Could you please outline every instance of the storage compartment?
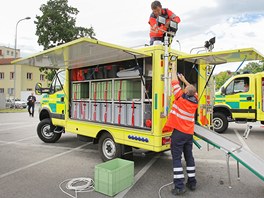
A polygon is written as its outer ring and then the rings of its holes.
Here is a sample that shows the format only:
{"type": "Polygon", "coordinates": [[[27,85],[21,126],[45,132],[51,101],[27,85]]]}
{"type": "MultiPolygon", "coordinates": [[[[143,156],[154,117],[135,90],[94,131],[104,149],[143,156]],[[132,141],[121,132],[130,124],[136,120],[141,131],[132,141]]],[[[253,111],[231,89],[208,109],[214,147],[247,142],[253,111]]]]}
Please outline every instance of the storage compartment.
{"type": "Polygon", "coordinates": [[[114,100],[119,101],[129,100],[131,101],[133,99],[141,99],[141,82],[138,78],[137,80],[131,79],[133,80],[121,80],[115,81],[114,88],[115,86],[114,91],[115,95],[114,96],[114,100]]]}
{"type": "Polygon", "coordinates": [[[91,85],[91,99],[96,100],[102,100],[103,98],[102,92],[101,89],[102,89],[101,86],[101,82],[92,82],[91,85]]]}
{"type": "Polygon", "coordinates": [[[80,119],[84,120],[88,120],[89,118],[89,102],[80,102],[80,119]]]}
{"type": "Polygon", "coordinates": [[[102,193],[109,196],[113,196],[133,185],[134,181],[134,162],[117,158],[112,160],[95,166],[95,191],[102,193]]]}
{"type": "Polygon", "coordinates": [[[104,66],[104,74],[105,78],[115,78],[117,77],[117,73],[119,70],[119,66],[117,65],[108,65],[104,66]]]}
{"type": "Polygon", "coordinates": [[[127,123],[127,119],[126,119],[127,117],[126,104],[114,104],[114,122],[115,124],[119,124],[126,125],[127,123]]]}
{"type": "Polygon", "coordinates": [[[110,81],[103,81],[105,82],[100,82],[101,90],[99,91],[101,91],[100,95],[102,96],[101,99],[105,101],[110,100],[112,100],[112,82],[110,81]]]}
{"type": "Polygon", "coordinates": [[[74,100],[85,99],[89,98],[89,83],[85,82],[86,83],[76,83],[72,84],[72,99],[74,100]]]}
{"type": "Polygon", "coordinates": [[[101,116],[101,121],[105,123],[111,123],[112,121],[112,104],[110,103],[102,103],[101,106],[102,111],[101,116]]]}
{"type": "Polygon", "coordinates": [[[144,112],[144,127],[146,127],[151,128],[152,126],[152,105],[151,103],[147,103],[145,104],[144,105],[144,109],[145,107],[144,112]]]}
{"type": "Polygon", "coordinates": [[[71,118],[76,119],[80,119],[80,102],[72,102],[71,105],[71,118]]]}
{"type": "Polygon", "coordinates": [[[92,121],[96,121],[101,122],[101,103],[92,102],[91,104],[90,119],[92,121]]]}
{"type": "Polygon", "coordinates": [[[104,68],[101,66],[97,67],[95,67],[94,70],[94,78],[97,79],[103,79],[104,77],[104,68]]]}
{"type": "Polygon", "coordinates": [[[127,107],[127,125],[134,127],[134,126],[141,127],[141,122],[142,122],[141,120],[142,116],[141,112],[142,108],[141,110],[141,104],[137,104],[133,103],[131,104],[127,104],[126,109],[127,107]]]}

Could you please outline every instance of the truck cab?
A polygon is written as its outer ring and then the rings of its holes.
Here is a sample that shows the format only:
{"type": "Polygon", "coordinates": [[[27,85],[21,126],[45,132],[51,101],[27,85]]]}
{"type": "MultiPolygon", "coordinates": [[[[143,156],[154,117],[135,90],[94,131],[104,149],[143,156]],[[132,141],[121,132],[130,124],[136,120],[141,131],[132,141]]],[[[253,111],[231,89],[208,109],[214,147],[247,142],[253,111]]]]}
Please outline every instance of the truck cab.
{"type": "Polygon", "coordinates": [[[48,143],[52,143],[57,141],[60,137],[65,125],[65,93],[64,89],[65,83],[65,75],[66,71],[63,69],[57,70],[57,72],[48,88],[42,88],[42,85],[39,83],[37,83],[35,89],[37,94],[42,94],[42,98],[40,102],[39,117],[40,123],[37,130],[39,136],[41,140],[48,143]],[[57,131],[57,133],[53,133],[53,131],[57,131]]]}
{"type": "Polygon", "coordinates": [[[228,127],[228,123],[233,121],[238,122],[249,122],[262,121],[264,120],[263,115],[263,82],[264,72],[260,72],[262,73],[252,74],[249,73],[236,75],[229,78],[215,95],[215,100],[213,118],[213,123],[215,131],[221,133],[225,131],[228,127]]]}

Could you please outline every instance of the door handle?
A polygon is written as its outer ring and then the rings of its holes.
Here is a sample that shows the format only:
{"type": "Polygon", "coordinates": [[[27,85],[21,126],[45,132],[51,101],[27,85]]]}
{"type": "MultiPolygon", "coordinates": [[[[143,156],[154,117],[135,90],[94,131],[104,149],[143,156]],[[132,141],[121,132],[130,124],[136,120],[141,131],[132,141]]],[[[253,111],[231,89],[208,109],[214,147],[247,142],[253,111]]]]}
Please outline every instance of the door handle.
{"type": "Polygon", "coordinates": [[[252,97],[250,96],[248,97],[247,98],[248,101],[252,100],[252,97]]]}

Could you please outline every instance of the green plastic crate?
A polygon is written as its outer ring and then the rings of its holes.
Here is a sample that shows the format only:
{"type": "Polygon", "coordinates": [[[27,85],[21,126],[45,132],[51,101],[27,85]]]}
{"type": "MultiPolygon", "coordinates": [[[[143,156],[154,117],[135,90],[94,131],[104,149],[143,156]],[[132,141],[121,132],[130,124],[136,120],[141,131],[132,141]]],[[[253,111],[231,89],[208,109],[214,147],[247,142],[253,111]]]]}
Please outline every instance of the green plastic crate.
{"type": "Polygon", "coordinates": [[[109,196],[113,196],[117,194],[127,188],[133,185],[134,181],[134,162],[117,158],[112,160],[95,166],[95,191],[96,191],[109,196]]]}

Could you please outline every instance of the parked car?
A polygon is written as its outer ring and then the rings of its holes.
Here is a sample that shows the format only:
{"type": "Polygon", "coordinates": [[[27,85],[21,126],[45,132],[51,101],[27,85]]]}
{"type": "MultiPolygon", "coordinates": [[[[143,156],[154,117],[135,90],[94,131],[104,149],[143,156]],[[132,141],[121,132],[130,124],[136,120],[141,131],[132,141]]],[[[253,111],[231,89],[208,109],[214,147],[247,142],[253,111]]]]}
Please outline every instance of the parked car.
{"type": "Polygon", "coordinates": [[[23,101],[22,101],[19,99],[15,99],[15,101],[14,103],[14,99],[7,99],[6,102],[6,107],[9,108],[14,108],[14,104],[15,104],[15,108],[25,108],[27,107],[27,103],[23,101]]]}

